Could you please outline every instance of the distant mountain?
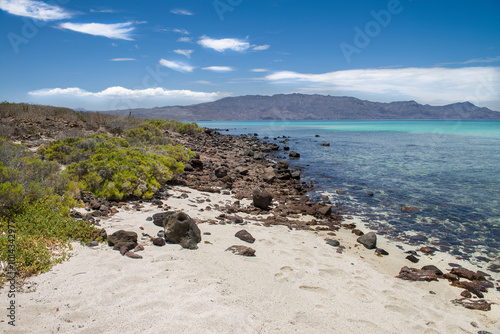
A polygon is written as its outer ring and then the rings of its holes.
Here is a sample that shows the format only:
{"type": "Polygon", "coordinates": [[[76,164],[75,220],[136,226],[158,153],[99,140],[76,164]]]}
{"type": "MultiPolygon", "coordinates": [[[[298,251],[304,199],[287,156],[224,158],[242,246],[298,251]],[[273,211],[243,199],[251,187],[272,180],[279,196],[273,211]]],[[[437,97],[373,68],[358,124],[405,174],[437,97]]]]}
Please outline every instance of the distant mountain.
{"type": "Polygon", "coordinates": [[[351,97],[341,97],[318,95],[294,94],[279,94],[271,96],[254,95],[224,98],[217,101],[186,106],[179,106],[159,107],[148,109],[137,109],[106,111],[105,113],[144,118],[175,119],[183,121],[222,120],[315,120],[384,119],[404,119],[408,120],[429,119],[500,119],[500,112],[478,107],[469,102],[456,103],[442,106],[423,105],[413,101],[406,101],[386,103],[372,102],[351,97]]]}

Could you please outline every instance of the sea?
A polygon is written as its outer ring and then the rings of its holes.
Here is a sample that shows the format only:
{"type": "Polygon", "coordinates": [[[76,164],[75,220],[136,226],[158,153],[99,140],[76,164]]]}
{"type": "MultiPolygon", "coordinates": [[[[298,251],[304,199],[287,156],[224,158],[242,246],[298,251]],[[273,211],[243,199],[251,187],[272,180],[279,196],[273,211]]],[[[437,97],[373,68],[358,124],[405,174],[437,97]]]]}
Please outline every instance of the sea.
{"type": "Polygon", "coordinates": [[[288,159],[292,168],[300,168],[302,172],[302,182],[311,183],[314,187],[309,196],[320,201],[323,194],[345,216],[359,216],[367,227],[391,240],[417,246],[422,245],[430,246],[481,266],[500,262],[500,121],[465,121],[461,120],[419,121],[382,120],[330,121],[300,121],[274,120],[270,121],[211,121],[197,122],[201,126],[216,129],[224,134],[257,136],[261,140],[289,146],[291,150],[301,153],[299,159],[289,160],[287,152],[280,150],[270,157],[275,160],[288,159]],[[418,208],[418,212],[402,212],[402,206],[418,208]],[[321,146],[327,142],[331,146],[321,146]]]}

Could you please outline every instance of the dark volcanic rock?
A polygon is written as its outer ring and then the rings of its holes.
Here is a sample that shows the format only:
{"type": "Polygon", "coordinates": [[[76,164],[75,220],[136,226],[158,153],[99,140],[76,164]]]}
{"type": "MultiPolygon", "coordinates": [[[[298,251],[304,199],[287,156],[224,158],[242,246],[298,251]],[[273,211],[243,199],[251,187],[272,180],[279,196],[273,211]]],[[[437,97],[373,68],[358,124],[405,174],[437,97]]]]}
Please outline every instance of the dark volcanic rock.
{"type": "Polygon", "coordinates": [[[370,232],[368,233],[363,235],[358,238],[357,241],[368,249],[372,249],[376,248],[377,240],[376,234],[374,232],[370,232]]]}
{"type": "Polygon", "coordinates": [[[416,256],[412,255],[409,255],[405,258],[408,260],[412,262],[413,263],[418,263],[419,261],[419,260],[416,256]]]}
{"type": "Polygon", "coordinates": [[[381,248],[377,248],[375,251],[376,254],[379,254],[385,256],[389,255],[389,253],[383,249],[381,248]]]}
{"type": "Polygon", "coordinates": [[[437,281],[438,277],[437,276],[433,270],[423,270],[415,268],[411,268],[404,266],[400,271],[399,275],[395,277],[405,280],[418,281],[433,281],[433,280],[437,281]]]}
{"type": "Polygon", "coordinates": [[[217,178],[222,178],[228,175],[228,169],[225,167],[220,167],[216,169],[215,169],[214,173],[217,178]]]}
{"type": "Polygon", "coordinates": [[[249,243],[254,243],[255,241],[255,239],[248,231],[244,230],[239,230],[235,235],[235,237],[239,238],[240,240],[245,241],[249,243]]]}
{"type": "Polygon", "coordinates": [[[340,242],[336,240],[329,240],[325,243],[331,246],[336,247],[340,246],[340,242]]]}
{"type": "Polygon", "coordinates": [[[198,249],[197,243],[201,242],[201,232],[196,223],[193,219],[183,212],[176,212],[171,215],[167,220],[165,224],[165,234],[168,239],[171,243],[180,244],[183,248],[192,249],[198,249]]]}
{"type": "Polygon", "coordinates": [[[331,215],[332,210],[332,206],[328,205],[324,205],[320,207],[317,210],[318,213],[324,216],[328,216],[331,215]]]}
{"type": "Polygon", "coordinates": [[[153,214],[152,219],[153,217],[153,222],[156,226],[163,227],[164,227],[166,222],[170,216],[174,213],[173,211],[169,211],[167,212],[157,213],[153,214]]]}
{"type": "Polygon", "coordinates": [[[294,151],[290,151],[289,156],[291,158],[296,158],[294,159],[300,158],[300,154],[299,153],[294,151]]]}
{"type": "Polygon", "coordinates": [[[114,232],[112,235],[108,236],[108,245],[112,247],[113,247],[114,250],[118,250],[123,246],[127,247],[128,250],[133,249],[137,246],[137,233],[130,231],[119,230],[119,231],[114,232]]]}
{"type": "Polygon", "coordinates": [[[423,270],[430,270],[434,271],[435,274],[441,276],[443,275],[443,273],[440,269],[433,265],[427,265],[420,268],[423,270]]]}
{"type": "Polygon", "coordinates": [[[157,237],[153,239],[153,245],[160,246],[160,247],[165,245],[166,243],[165,239],[160,237],[157,237]]]}
{"type": "Polygon", "coordinates": [[[252,192],[253,205],[261,209],[266,210],[269,206],[271,203],[273,198],[272,196],[265,188],[260,186],[260,187],[255,188],[252,192]]]}
{"type": "Polygon", "coordinates": [[[460,277],[468,279],[472,281],[476,280],[479,281],[483,281],[485,280],[485,276],[469,270],[462,268],[452,268],[451,273],[460,277]]]}
{"type": "Polygon", "coordinates": [[[466,308],[470,309],[486,311],[490,311],[491,309],[491,303],[490,303],[483,299],[477,300],[473,300],[465,298],[461,298],[463,299],[458,299],[452,300],[452,303],[464,306],[466,308]]]}
{"type": "Polygon", "coordinates": [[[226,249],[226,251],[231,251],[235,254],[237,255],[248,256],[254,256],[255,254],[255,250],[249,247],[240,245],[234,245],[226,249]]]}

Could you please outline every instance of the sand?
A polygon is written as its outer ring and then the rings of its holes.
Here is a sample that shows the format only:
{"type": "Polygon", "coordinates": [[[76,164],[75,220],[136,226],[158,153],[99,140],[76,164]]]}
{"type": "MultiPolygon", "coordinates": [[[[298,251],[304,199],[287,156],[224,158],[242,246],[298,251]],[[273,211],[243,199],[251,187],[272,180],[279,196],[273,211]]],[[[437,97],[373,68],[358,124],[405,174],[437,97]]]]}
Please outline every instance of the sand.
{"type": "MultiPolygon", "coordinates": [[[[16,294],[17,316],[15,329],[4,322],[0,323],[1,331],[18,333],[297,333],[476,333],[481,330],[500,334],[500,293],[492,288],[485,298],[496,303],[489,312],[465,309],[450,302],[458,297],[462,290],[451,286],[445,281],[426,283],[404,281],[395,277],[403,265],[418,267],[432,263],[445,270],[448,262],[460,262],[444,254],[424,256],[416,266],[404,259],[407,253],[379,237],[379,245],[391,254],[385,257],[377,257],[374,252],[356,244],[356,236],[343,229],[334,237],[347,247],[341,255],[335,248],[325,243],[326,232],[297,231],[281,226],[258,226],[254,216],[243,215],[247,224],[243,226],[231,224],[223,225],[199,224],[203,237],[198,250],[186,250],[177,245],[153,246],[147,237],[139,242],[146,246],[140,253],[144,259],[131,259],[103,244],[93,248],[75,244],[70,260],[57,265],[50,271],[32,278],[30,285],[33,292],[16,294]],[[248,245],[256,250],[256,257],[239,256],[224,250],[233,245],[248,245]],[[243,227],[257,239],[251,246],[233,236],[243,227]]],[[[166,203],[176,210],[183,210],[192,217],[203,221],[216,218],[220,213],[213,206],[234,201],[229,195],[201,193],[190,188],[176,187],[166,203]],[[187,200],[179,197],[182,192],[189,194],[187,200]],[[200,212],[209,205],[214,209],[200,212]],[[211,202],[197,203],[202,198],[211,202]]],[[[109,234],[121,229],[154,235],[161,229],[146,219],[161,210],[145,203],[142,211],[124,210],[100,222],[109,234]]],[[[7,290],[1,289],[0,300],[7,306],[7,290]]],[[[244,199],[242,205],[250,205],[244,199]]]]}

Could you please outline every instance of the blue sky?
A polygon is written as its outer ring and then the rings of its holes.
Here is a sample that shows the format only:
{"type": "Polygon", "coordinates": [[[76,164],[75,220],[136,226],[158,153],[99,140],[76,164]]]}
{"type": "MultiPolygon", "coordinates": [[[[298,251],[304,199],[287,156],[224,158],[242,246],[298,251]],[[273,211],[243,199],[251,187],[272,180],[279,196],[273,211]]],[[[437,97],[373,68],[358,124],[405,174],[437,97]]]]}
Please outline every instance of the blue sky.
{"type": "Polygon", "coordinates": [[[500,111],[500,0],[471,1],[457,0],[426,1],[422,0],[346,1],[262,0],[153,1],[0,0],[0,100],[46,104],[93,110],[104,110],[191,104],[216,100],[228,96],[287,93],[300,93],[348,96],[383,102],[409,100],[435,105],[466,101],[500,111]]]}

